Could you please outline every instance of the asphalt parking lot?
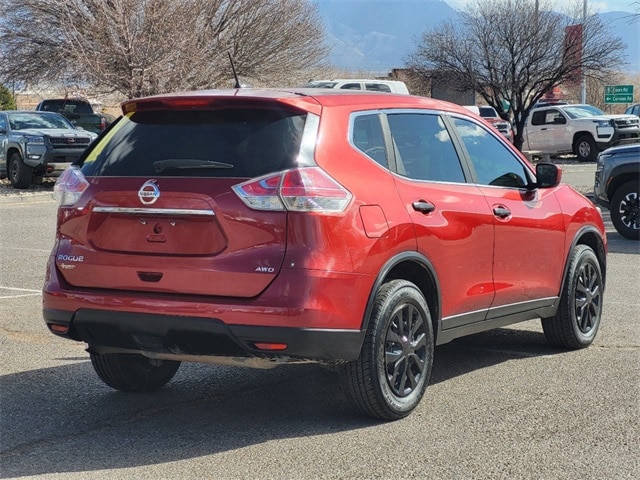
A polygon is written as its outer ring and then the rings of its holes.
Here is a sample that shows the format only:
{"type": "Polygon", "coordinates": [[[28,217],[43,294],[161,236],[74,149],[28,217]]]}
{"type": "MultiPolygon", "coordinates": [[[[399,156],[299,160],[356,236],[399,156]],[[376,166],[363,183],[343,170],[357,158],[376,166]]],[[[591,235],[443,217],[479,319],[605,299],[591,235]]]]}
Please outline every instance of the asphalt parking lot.
{"type": "MultiPolygon", "coordinates": [[[[265,370],[184,364],[173,381],[159,392],[141,395],[111,391],[96,378],[83,345],[49,335],[42,321],[40,289],[56,226],[51,184],[18,194],[0,184],[0,478],[95,479],[158,479],[181,478],[251,479],[640,479],[640,347],[638,322],[640,318],[640,244],[618,236],[605,213],[609,242],[607,285],[602,327],[594,344],[588,349],[568,352],[548,347],[537,320],[468,337],[437,348],[432,380],[422,403],[409,418],[386,424],[361,417],[348,406],[335,373],[310,364],[265,370]]],[[[563,164],[565,182],[588,194],[595,164],[563,164]]]]}

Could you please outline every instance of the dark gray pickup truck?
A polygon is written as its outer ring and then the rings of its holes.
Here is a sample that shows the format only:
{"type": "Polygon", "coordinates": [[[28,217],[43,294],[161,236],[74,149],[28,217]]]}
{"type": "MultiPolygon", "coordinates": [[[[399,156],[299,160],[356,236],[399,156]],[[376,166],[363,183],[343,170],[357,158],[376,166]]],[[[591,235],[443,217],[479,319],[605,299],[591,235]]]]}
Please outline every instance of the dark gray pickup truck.
{"type": "Polygon", "coordinates": [[[0,111],[0,178],[8,177],[13,187],[23,189],[27,188],[33,183],[41,183],[44,177],[57,177],[73,161],[78,158],[97,136],[95,133],[76,128],[65,118],[58,113],[25,111],[0,111]]]}
{"type": "Polygon", "coordinates": [[[47,111],[59,113],[69,120],[75,125],[89,131],[99,134],[108,126],[109,122],[105,116],[95,113],[90,103],[83,99],[73,98],[71,99],[46,99],[41,101],[36,108],[36,111],[47,111]]]}

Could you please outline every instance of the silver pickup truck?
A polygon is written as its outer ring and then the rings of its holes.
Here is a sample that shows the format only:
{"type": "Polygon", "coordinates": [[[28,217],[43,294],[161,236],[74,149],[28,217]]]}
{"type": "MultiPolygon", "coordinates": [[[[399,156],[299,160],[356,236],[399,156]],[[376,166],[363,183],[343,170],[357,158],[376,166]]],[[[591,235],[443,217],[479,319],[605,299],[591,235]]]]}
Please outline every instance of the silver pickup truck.
{"type": "Polygon", "coordinates": [[[595,161],[599,152],[607,148],[618,145],[640,142],[640,119],[634,115],[609,115],[590,105],[579,104],[573,105],[550,105],[534,109],[530,113],[526,121],[523,133],[522,152],[529,157],[549,155],[576,154],[578,161],[595,161]]]}
{"type": "Polygon", "coordinates": [[[14,188],[26,189],[33,183],[41,183],[44,177],[56,177],[86,149],[97,136],[95,133],[76,128],[66,119],[58,113],[27,111],[0,111],[0,178],[8,177],[14,188]]]}

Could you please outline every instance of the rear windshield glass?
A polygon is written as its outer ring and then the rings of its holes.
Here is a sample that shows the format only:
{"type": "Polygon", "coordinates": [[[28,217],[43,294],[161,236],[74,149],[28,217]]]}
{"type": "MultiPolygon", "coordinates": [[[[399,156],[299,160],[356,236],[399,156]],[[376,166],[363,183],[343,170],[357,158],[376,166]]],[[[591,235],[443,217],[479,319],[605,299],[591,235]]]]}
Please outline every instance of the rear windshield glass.
{"type": "Polygon", "coordinates": [[[254,177],[294,167],[299,150],[307,113],[279,108],[235,108],[212,110],[182,110],[142,111],[123,118],[95,147],[85,158],[82,170],[86,176],[155,176],[224,177],[254,177]]]}

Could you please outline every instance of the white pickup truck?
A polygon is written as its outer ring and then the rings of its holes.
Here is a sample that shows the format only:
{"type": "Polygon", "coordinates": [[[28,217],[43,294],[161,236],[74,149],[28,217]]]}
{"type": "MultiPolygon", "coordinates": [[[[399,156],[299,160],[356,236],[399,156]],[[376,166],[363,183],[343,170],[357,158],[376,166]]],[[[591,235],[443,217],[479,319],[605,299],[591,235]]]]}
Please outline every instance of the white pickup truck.
{"type": "Polygon", "coordinates": [[[577,155],[579,161],[595,161],[598,153],[603,150],[612,146],[630,143],[640,142],[640,119],[634,115],[608,115],[593,106],[577,104],[568,105],[549,105],[533,109],[528,117],[524,126],[522,152],[530,158],[536,156],[541,157],[547,155],[573,154],[577,155]]]}

